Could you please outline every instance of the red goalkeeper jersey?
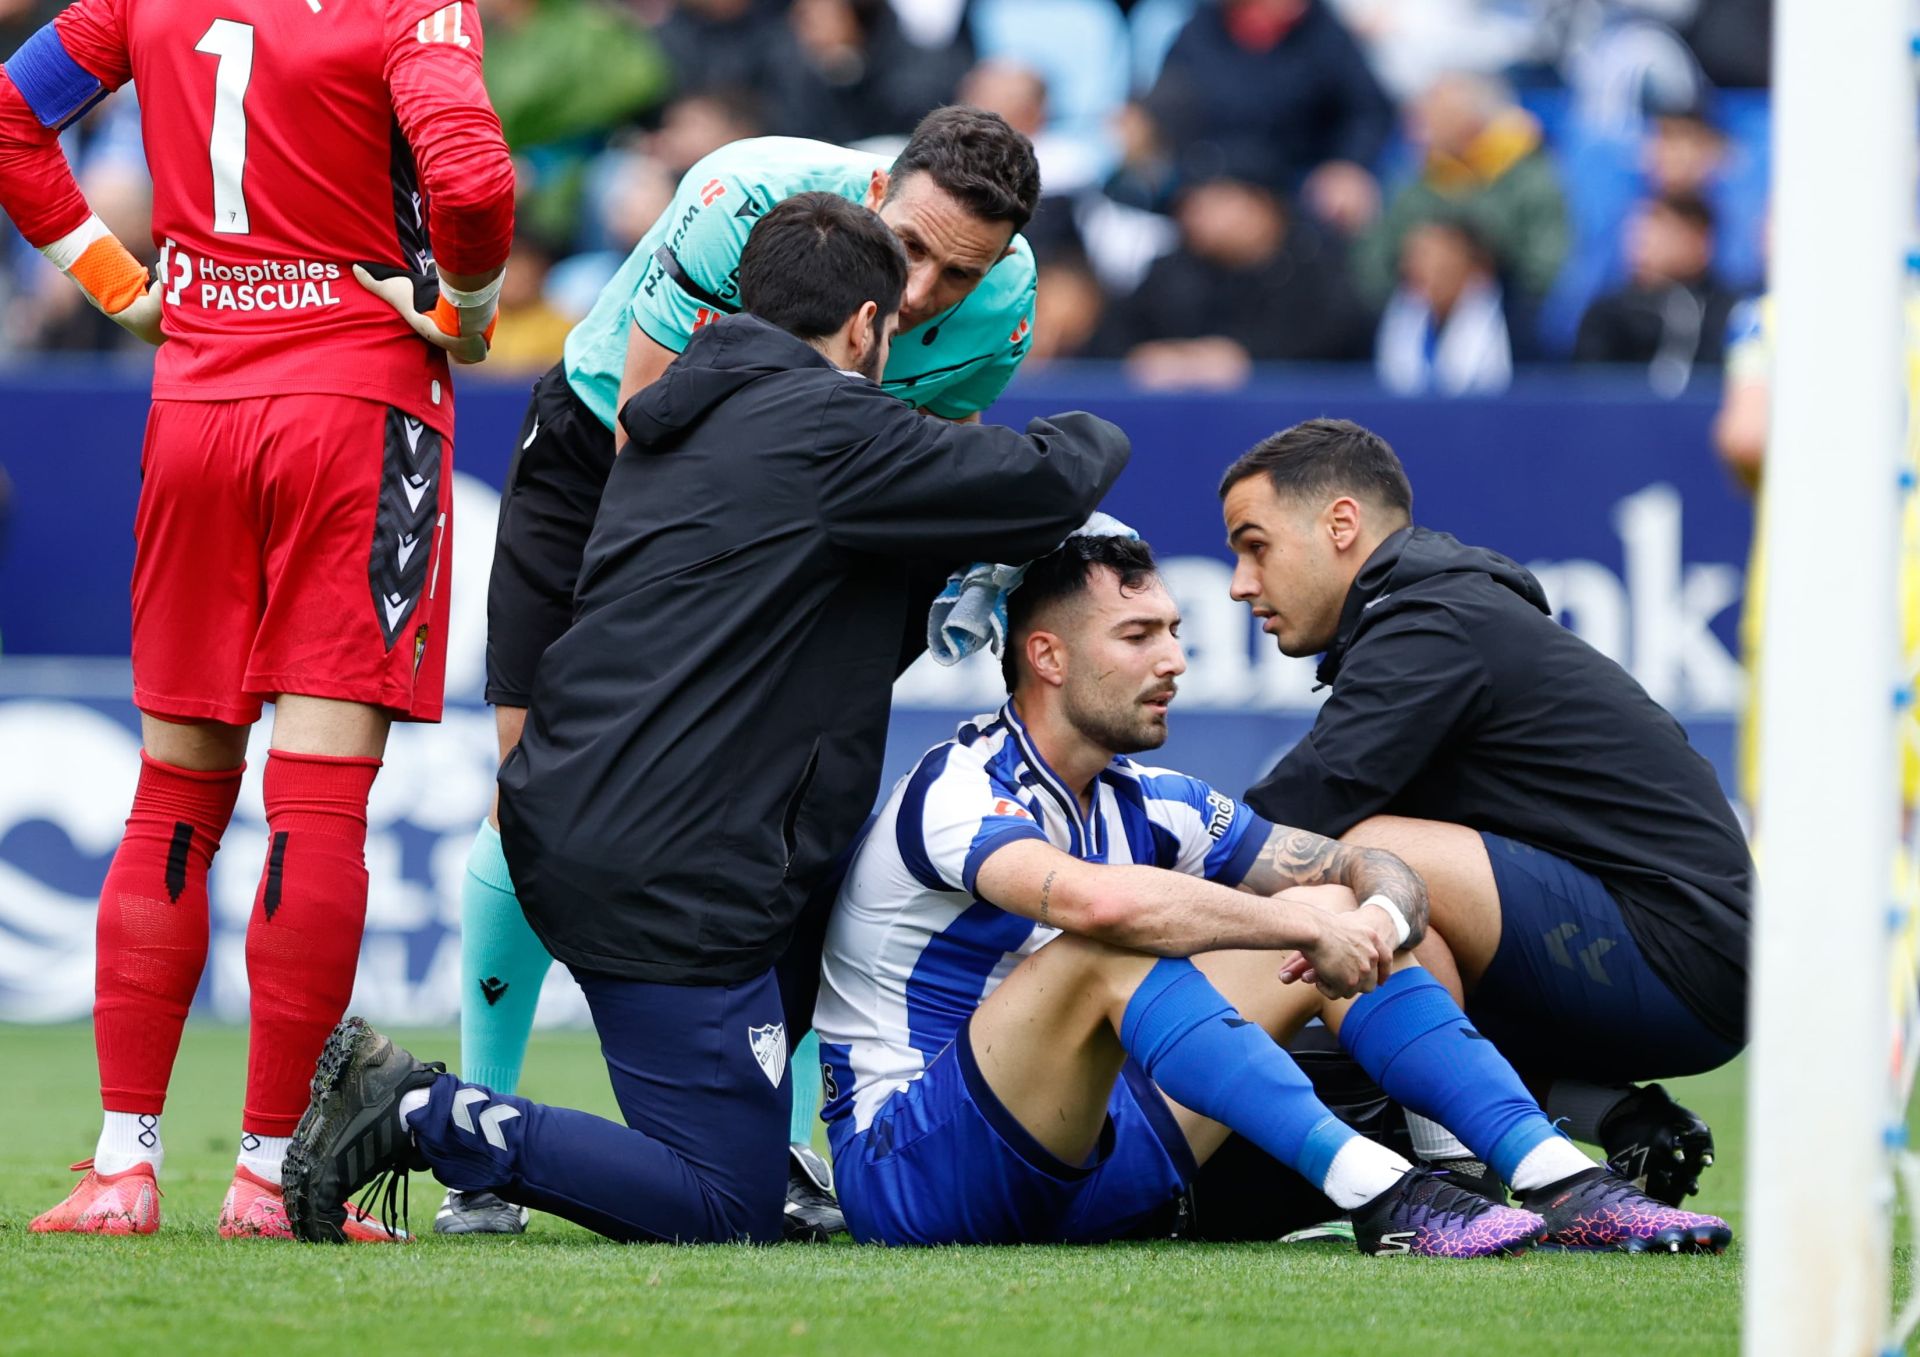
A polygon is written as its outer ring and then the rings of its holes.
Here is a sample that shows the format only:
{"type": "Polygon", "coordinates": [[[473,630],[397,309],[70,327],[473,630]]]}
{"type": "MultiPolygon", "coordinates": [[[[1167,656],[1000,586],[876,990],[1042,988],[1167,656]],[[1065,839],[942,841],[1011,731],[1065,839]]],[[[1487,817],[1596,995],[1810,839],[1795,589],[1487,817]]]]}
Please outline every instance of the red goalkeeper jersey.
{"type": "Polygon", "coordinates": [[[156,358],[155,397],[206,400],[302,391],[354,395],[384,402],[449,430],[452,405],[444,354],[419,340],[385,304],[353,281],[351,263],[370,261],[425,271],[435,258],[452,273],[483,273],[505,260],[512,226],[512,164],[481,82],[481,32],[474,0],[78,0],[17,52],[0,80],[0,202],[37,246],[81,225],[87,216],[55,140],[57,130],[106,92],[132,79],[139,92],[144,141],[154,186],[153,236],[160,253],[166,341],[156,358]]]}

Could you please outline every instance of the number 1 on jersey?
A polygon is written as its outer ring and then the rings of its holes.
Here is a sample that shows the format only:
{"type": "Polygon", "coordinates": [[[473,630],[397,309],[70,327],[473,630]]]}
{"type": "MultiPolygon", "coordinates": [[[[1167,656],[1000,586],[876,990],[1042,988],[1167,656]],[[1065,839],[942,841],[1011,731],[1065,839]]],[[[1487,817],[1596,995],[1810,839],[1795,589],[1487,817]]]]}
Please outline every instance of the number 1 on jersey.
{"type": "Polygon", "coordinates": [[[209,147],[212,175],[214,218],[212,231],[223,234],[248,234],[250,227],[243,185],[247,127],[244,100],[253,68],[254,26],[222,18],[215,20],[193,49],[198,52],[216,56],[215,95],[209,147]]]}

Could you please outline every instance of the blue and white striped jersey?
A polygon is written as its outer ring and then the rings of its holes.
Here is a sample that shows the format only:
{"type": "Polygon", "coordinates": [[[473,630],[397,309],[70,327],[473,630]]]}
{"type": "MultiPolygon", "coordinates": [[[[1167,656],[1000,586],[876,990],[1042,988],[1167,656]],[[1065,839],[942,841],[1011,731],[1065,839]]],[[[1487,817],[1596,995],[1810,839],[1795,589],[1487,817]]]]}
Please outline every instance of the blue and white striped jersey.
{"type": "Polygon", "coordinates": [[[1245,877],[1272,827],[1245,805],[1193,778],[1118,757],[1098,776],[1093,814],[1084,815],[1077,798],[1041,758],[1010,701],[997,715],[978,717],[961,727],[955,739],[934,747],[894,789],[853,860],[828,927],[815,1025],[820,1037],[829,1124],[851,1116],[851,1131],[864,1130],[888,1095],[918,1077],[1010,970],[1060,932],[980,900],[973,889],[980,865],[996,850],[1017,839],[1042,839],[1086,862],[1154,865],[1234,886],[1245,877]]]}

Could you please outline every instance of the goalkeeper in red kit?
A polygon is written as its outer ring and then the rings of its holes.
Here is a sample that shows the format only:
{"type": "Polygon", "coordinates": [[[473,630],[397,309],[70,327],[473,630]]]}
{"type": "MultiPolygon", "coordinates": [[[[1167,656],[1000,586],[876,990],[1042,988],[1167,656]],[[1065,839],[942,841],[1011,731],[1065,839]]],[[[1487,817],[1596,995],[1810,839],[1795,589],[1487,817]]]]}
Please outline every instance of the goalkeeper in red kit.
{"type": "MultiPolygon", "coordinates": [[[[131,650],[144,750],[132,810],[103,887],[98,919],[95,1024],[105,1127],[81,1183],[29,1227],[36,1232],[148,1233],[158,1227],[163,1107],[182,1027],[208,953],[208,871],[240,789],[249,726],[276,704],[262,784],[270,840],[246,936],[252,1026],[237,1166],[218,1226],[224,1236],[288,1237],[279,1169],[323,1041],[350,999],[366,907],[366,806],[392,720],[438,720],[442,708],[451,545],[453,399],[447,362],[484,359],[512,225],[512,163],[481,81],[481,30],[474,0],[79,0],[27,40],[0,69],[0,208],[104,313],[160,347],[140,468],[131,650]],[[160,265],[155,281],[86,207],[55,141],[59,130],[125,82],[138,85],[160,265]]],[[[358,1238],[385,1237],[376,1223],[349,1219],[358,1238]]]]}

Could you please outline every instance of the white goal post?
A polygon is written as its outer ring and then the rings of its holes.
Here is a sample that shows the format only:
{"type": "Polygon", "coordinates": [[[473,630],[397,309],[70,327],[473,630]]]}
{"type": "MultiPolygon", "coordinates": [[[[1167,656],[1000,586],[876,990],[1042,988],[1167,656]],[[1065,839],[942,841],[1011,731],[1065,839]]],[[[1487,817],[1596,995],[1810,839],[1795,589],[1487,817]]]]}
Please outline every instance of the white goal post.
{"type": "Polygon", "coordinates": [[[1744,1352],[1751,1357],[1862,1357],[1880,1352],[1889,1319],[1891,1177],[1885,1135],[1891,1113],[1889,959],[1897,817],[1895,694],[1903,681],[1898,598],[1899,525],[1905,420],[1903,305],[1915,214],[1916,108],[1911,0],[1777,0],[1774,39],[1771,287],[1775,320],[1771,434],[1765,473],[1768,573],[1762,666],[1760,853],[1763,865],[1754,936],[1745,1232],[1744,1352]]]}

